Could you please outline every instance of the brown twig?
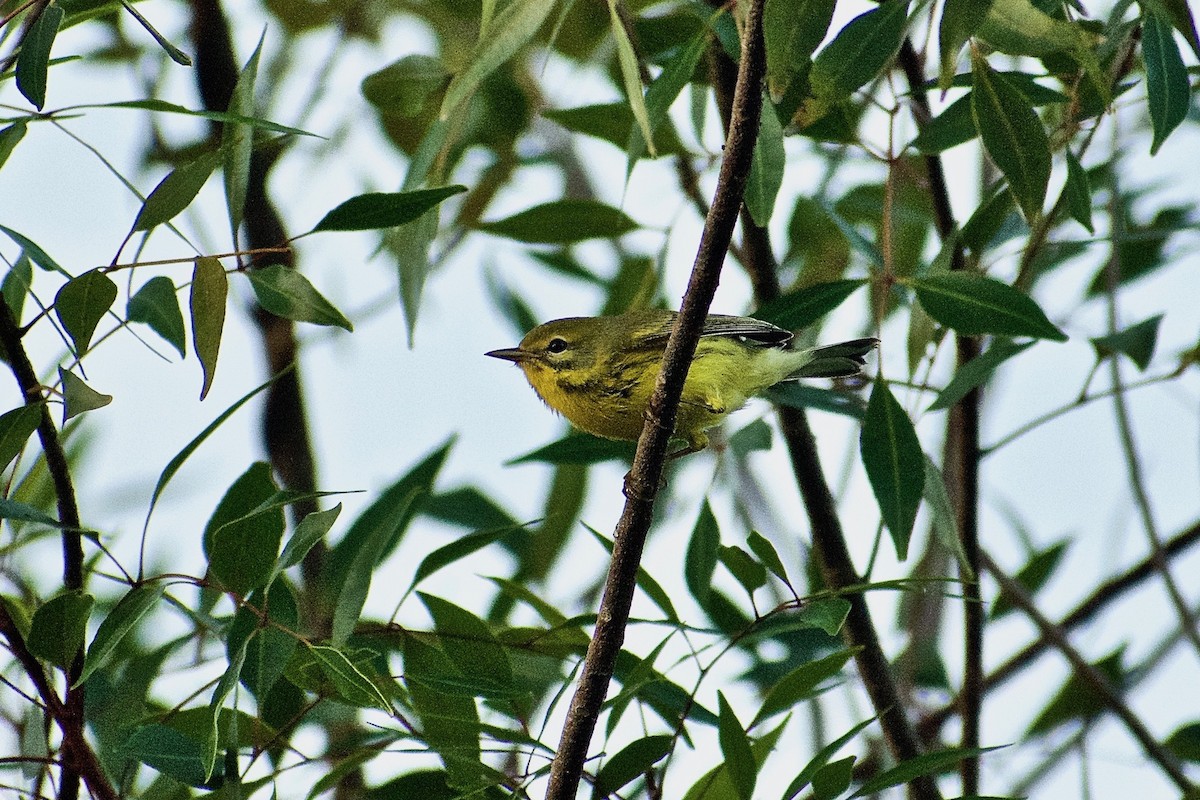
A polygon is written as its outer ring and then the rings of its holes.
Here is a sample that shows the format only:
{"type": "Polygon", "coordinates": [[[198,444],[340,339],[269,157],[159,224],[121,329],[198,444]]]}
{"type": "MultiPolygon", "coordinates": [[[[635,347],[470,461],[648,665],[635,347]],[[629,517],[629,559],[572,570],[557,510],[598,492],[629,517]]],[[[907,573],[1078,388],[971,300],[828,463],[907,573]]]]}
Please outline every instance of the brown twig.
{"type": "Polygon", "coordinates": [[[986,552],[980,550],[980,564],[993,576],[1008,599],[1032,621],[1042,636],[1071,664],[1076,676],[1086,683],[1125,726],[1130,733],[1141,745],[1146,754],[1186,796],[1191,796],[1196,787],[1187,776],[1175,755],[1158,741],[1132,709],[1126,704],[1119,691],[1100,670],[1088,662],[1071,643],[1065,631],[1048,620],[1038,609],[1032,597],[1024,587],[996,564],[986,552]]]}
{"type": "Polygon", "coordinates": [[[762,34],[762,0],[753,0],[747,9],[735,100],[715,196],[706,221],[686,294],[665,350],[661,367],[632,466],[625,485],[626,503],[614,534],[614,549],[595,629],[552,767],[546,796],[548,800],[574,800],[590,742],[622,645],[636,584],[636,575],[647,533],[682,390],[707,312],[719,281],[720,272],[741,207],[761,111],[765,58],[762,34]]]}

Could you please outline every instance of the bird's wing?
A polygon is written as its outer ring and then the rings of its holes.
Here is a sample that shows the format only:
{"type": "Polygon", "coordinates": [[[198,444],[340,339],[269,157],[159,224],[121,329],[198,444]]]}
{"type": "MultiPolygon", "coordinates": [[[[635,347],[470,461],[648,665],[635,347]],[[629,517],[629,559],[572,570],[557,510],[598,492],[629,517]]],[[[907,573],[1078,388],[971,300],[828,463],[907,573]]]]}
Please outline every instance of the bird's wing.
{"type": "MultiPolygon", "coordinates": [[[[708,315],[701,332],[701,337],[714,336],[723,336],[740,338],[762,346],[780,346],[793,339],[793,333],[767,322],[752,318],[728,315],[708,315]]],[[[669,336],[676,314],[672,314],[663,318],[658,328],[645,334],[642,340],[645,344],[662,346],[669,336]]]]}

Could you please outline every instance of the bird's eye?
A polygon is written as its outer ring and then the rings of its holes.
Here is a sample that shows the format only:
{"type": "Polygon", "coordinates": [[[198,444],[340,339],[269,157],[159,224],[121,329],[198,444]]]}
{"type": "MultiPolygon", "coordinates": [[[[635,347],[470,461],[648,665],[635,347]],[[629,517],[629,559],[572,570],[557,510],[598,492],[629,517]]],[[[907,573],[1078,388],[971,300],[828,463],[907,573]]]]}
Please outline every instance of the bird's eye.
{"type": "Polygon", "coordinates": [[[547,344],[546,348],[549,353],[556,354],[564,352],[568,346],[567,342],[561,338],[554,338],[547,344]]]}

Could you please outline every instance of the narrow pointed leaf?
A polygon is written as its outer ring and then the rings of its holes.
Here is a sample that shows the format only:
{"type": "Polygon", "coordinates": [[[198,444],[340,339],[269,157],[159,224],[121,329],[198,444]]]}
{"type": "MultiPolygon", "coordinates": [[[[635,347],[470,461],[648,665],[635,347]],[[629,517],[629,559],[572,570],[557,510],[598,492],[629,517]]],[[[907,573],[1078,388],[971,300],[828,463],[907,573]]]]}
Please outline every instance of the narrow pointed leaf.
{"type": "Polygon", "coordinates": [[[24,120],[20,120],[0,130],[0,168],[4,165],[16,147],[24,137],[27,131],[27,122],[24,120]]]}
{"type": "Polygon", "coordinates": [[[669,753],[673,744],[674,737],[668,734],[656,734],[635,740],[607,759],[595,777],[595,790],[601,797],[612,795],[626,785],[644,774],[669,753]]]}
{"type": "Polygon", "coordinates": [[[721,749],[735,789],[741,800],[751,800],[757,779],[757,766],[749,739],[723,693],[718,692],[719,712],[718,736],[721,749]]]}
{"type": "Polygon", "coordinates": [[[907,558],[908,546],[925,482],[923,452],[913,424],[884,381],[877,381],[872,391],[860,438],[861,456],[884,522],[888,528],[899,560],[907,558]]]}
{"type": "Polygon", "coordinates": [[[1153,130],[1153,139],[1150,151],[1153,156],[1168,136],[1186,117],[1191,103],[1190,84],[1186,68],[1174,39],[1171,26],[1151,11],[1143,16],[1142,48],[1147,79],[1148,108],[1153,130]]]}
{"type": "Polygon", "coordinates": [[[133,231],[145,231],[167,222],[183,211],[194,200],[224,156],[220,149],[203,154],[192,162],[178,167],[165,176],[145,200],[133,224],[133,231]]]}
{"type": "Polygon", "coordinates": [[[1051,169],[1050,145],[1045,129],[1028,99],[1004,76],[994,71],[980,54],[972,53],[974,88],[971,95],[972,115],[988,155],[1004,175],[1011,190],[1027,219],[1035,219],[1041,215],[1051,169]]]}
{"type": "Polygon", "coordinates": [[[449,119],[462,103],[475,93],[481,83],[496,69],[511,58],[534,37],[557,3],[550,0],[513,0],[489,23],[487,35],[480,39],[465,69],[453,78],[444,97],[440,114],[441,119],[449,119]]]}
{"type": "MultiPolygon", "coordinates": [[[[645,105],[650,131],[655,137],[656,155],[663,155],[668,152],[682,153],[684,148],[669,120],[670,107],[693,76],[701,58],[707,50],[709,35],[706,29],[692,38],[665,66],[662,72],[646,90],[645,105]]],[[[621,132],[626,144],[628,176],[634,162],[640,158],[646,150],[645,139],[639,127],[633,125],[633,112],[623,104],[618,104],[617,113],[609,113],[610,124],[620,123],[625,129],[621,132]]],[[[598,130],[602,131],[608,126],[600,126],[598,130]]]]}
{"type": "Polygon", "coordinates": [[[192,66],[191,58],[167,39],[127,0],[121,0],[122,5],[125,9],[155,40],[174,62],[183,66],[192,66]]]}
{"type": "Polygon", "coordinates": [[[1002,282],[979,275],[966,273],[949,273],[911,279],[911,284],[925,310],[942,325],[962,334],[1024,336],[1049,339],[1055,341],[1066,341],[1068,337],[1048,319],[1043,311],[1029,296],[1002,282]]]}
{"type": "Polygon", "coordinates": [[[617,0],[608,0],[610,24],[617,50],[618,63],[627,99],[648,151],[652,157],[656,155],[651,126],[647,112],[636,55],[617,9],[617,0]]]}
{"type": "Polygon", "coordinates": [[[126,313],[129,321],[144,323],[176,349],[182,358],[186,358],[186,329],[176,288],[172,280],[165,276],[156,276],[147,281],[130,299],[127,305],[126,313]]]}
{"type": "Polygon", "coordinates": [[[984,353],[959,368],[950,382],[929,407],[929,411],[948,409],[957,403],[972,390],[984,384],[1001,364],[1032,346],[1033,342],[1015,343],[1007,339],[997,339],[984,353]]]}
{"type": "Polygon", "coordinates": [[[753,152],[750,172],[745,191],[745,205],[755,223],[760,227],[767,227],[773,214],[777,195],[782,185],[786,163],[782,127],[776,114],[771,113],[769,108],[761,115],[758,135],[753,152]]]}
{"type": "MultiPolygon", "coordinates": [[[[225,122],[222,132],[222,141],[220,150],[223,154],[225,192],[233,244],[236,250],[239,229],[244,215],[254,131],[252,126],[239,122],[225,122]]],[[[242,116],[251,116],[254,111],[254,99],[259,61],[265,36],[265,30],[254,51],[239,75],[228,105],[227,113],[242,116]]]]}
{"type": "Polygon", "coordinates": [[[166,587],[162,582],[135,587],[126,594],[100,624],[88,648],[80,675],[74,685],[82,685],[98,667],[103,666],[125,636],[137,627],[145,615],[152,611],[162,598],[166,587]]]}
{"type": "Polygon", "coordinates": [[[794,331],[803,329],[815,323],[846,300],[855,291],[867,283],[864,279],[842,280],[812,285],[784,295],[754,311],[753,317],[770,322],[785,329],[794,331]]]}
{"type": "Polygon", "coordinates": [[[836,652],[819,659],[798,666],[775,683],[767,693],[751,727],[753,727],[772,716],[789,710],[798,703],[814,698],[830,687],[829,682],[841,673],[842,668],[862,648],[852,648],[836,652]]]}
{"type": "Polygon", "coordinates": [[[467,187],[460,185],[449,185],[437,188],[393,193],[369,193],[357,196],[343,202],[326,214],[314,228],[312,232],[331,231],[355,231],[390,228],[402,225],[414,220],[449,197],[467,191],[467,187]]]}
{"type": "Polygon", "coordinates": [[[1072,217],[1090,232],[1094,232],[1092,220],[1092,197],[1089,179],[1086,172],[1072,152],[1068,149],[1065,154],[1068,171],[1066,183],[1064,190],[1068,209],[1072,217]]]}
{"type": "Polygon", "coordinates": [[[504,219],[479,224],[480,230],[526,243],[537,244],[566,244],[597,238],[615,238],[636,229],[638,225],[621,210],[597,201],[573,199],[567,199],[536,206],[504,219]]]}
{"type": "Polygon", "coordinates": [[[993,0],[946,0],[943,6],[939,26],[939,47],[940,63],[938,83],[940,89],[944,91],[949,88],[956,72],[958,55],[988,13],[993,0]]]}
{"type": "Polygon", "coordinates": [[[250,272],[248,277],[259,303],[266,311],[286,319],[326,326],[335,326],[350,331],[354,330],[351,322],[334,306],[300,273],[294,269],[277,264],[250,272]]]}
{"type": "Polygon", "coordinates": [[[815,97],[838,101],[845,98],[872,79],[887,65],[900,47],[907,17],[908,0],[887,0],[878,6],[854,18],[837,35],[815,58],[810,75],[810,81],[815,97]]]}
{"type": "Polygon", "coordinates": [[[932,753],[928,753],[902,762],[867,781],[851,798],[864,797],[877,794],[885,789],[904,784],[923,776],[934,775],[949,767],[959,763],[965,758],[978,756],[1001,747],[985,747],[983,748],[954,748],[932,753]]]}
{"type": "Polygon", "coordinates": [[[712,588],[712,579],[717,565],[720,542],[720,533],[718,524],[707,500],[702,506],[700,513],[688,543],[684,564],[684,577],[688,589],[702,607],[706,607],[712,588]]]}
{"type": "Polygon", "coordinates": [[[824,746],[796,776],[784,792],[781,800],[792,800],[809,785],[813,777],[841,748],[876,719],[872,718],[857,724],[848,732],[832,742],[824,746]]]}
{"type": "Polygon", "coordinates": [[[28,405],[24,405],[0,415],[0,470],[5,469],[25,447],[29,439],[40,423],[42,412],[42,403],[28,405]]]}
{"type": "Polygon", "coordinates": [[[365,707],[375,707],[390,713],[392,708],[386,698],[372,680],[339,649],[327,646],[310,646],[309,650],[320,665],[322,670],[337,689],[341,697],[354,704],[365,707]]]}
{"type": "Polygon", "coordinates": [[[767,83],[772,101],[778,103],[782,100],[797,73],[806,67],[816,49],[825,37],[832,19],[835,0],[767,0],[763,13],[763,29],[767,66],[767,83]]]}
{"type": "Polygon", "coordinates": [[[62,592],[38,607],[33,617],[27,642],[30,651],[39,658],[65,669],[69,667],[84,644],[87,622],[95,599],[81,590],[62,592]]]}
{"type": "Polygon", "coordinates": [[[64,398],[64,410],[63,423],[83,413],[109,405],[113,399],[112,395],[104,394],[93,389],[85,383],[83,379],[76,375],[71,371],[65,370],[60,366],[58,371],[64,398]]]}
{"type": "Polygon", "coordinates": [[[118,291],[116,284],[97,268],[65,283],[55,297],[55,312],[72,340],[76,354],[81,355],[87,351],[98,323],[111,307],[116,298],[118,291]]]}
{"type": "Polygon", "coordinates": [[[274,582],[276,578],[286,570],[301,563],[311,548],[324,538],[341,512],[342,507],[340,503],[329,509],[310,513],[303,518],[285,545],[276,565],[271,574],[268,583],[274,582]]]}
{"type": "Polygon", "coordinates": [[[192,325],[193,348],[202,366],[203,380],[200,396],[201,401],[207,396],[215,373],[223,332],[228,291],[228,278],[219,260],[212,257],[198,257],[195,262],[190,295],[190,310],[192,325]]]}
{"type": "Polygon", "coordinates": [[[58,5],[49,4],[41,6],[41,13],[35,22],[30,26],[21,42],[15,66],[16,84],[21,94],[40,111],[45,104],[49,63],[52,46],[65,14],[64,10],[58,5]]]}

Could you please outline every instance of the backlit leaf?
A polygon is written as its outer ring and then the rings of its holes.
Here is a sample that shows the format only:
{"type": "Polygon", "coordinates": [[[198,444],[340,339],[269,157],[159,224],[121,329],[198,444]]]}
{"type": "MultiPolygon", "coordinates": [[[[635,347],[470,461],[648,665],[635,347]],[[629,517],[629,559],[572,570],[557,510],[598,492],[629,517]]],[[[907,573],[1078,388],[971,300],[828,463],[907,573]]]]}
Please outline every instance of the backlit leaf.
{"type": "Polygon", "coordinates": [[[50,52],[58,31],[65,15],[64,9],[55,4],[47,4],[39,7],[35,5],[35,13],[40,10],[39,16],[26,32],[17,55],[15,70],[17,87],[21,94],[40,111],[45,103],[50,52]]]}
{"type": "Polygon", "coordinates": [[[1120,353],[1127,356],[1144,372],[1149,365],[1156,347],[1159,327],[1164,315],[1160,314],[1111,334],[1090,339],[1100,358],[1120,353]]]}
{"type": "Polygon", "coordinates": [[[1167,22],[1159,18],[1157,14],[1150,12],[1143,15],[1142,48],[1147,79],[1148,108],[1154,134],[1150,151],[1152,155],[1156,153],[1167,137],[1186,117],[1191,103],[1190,85],[1187,71],[1173,36],[1173,30],[1167,22]]]}
{"type": "Polygon", "coordinates": [[[63,423],[83,413],[109,405],[114,400],[112,396],[94,390],[70,370],[65,370],[60,366],[58,370],[62,388],[64,403],[64,410],[63,423]]]}
{"type": "Polygon", "coordinates": [[[754,317],[774,324],[787,330],[798,331],[815,323],[846,300],[855,291],[867,283],[864,279],[842,280],[811,285],[786,294],[761,307],[754,312],[754,317]]]}
{"type": "Polygon", "coordinates": [[[449,197],[467,191],[467,187],[460,185],[450,185],[436,188],[392,193],[367,193],[348,199],[326,214],[312,231],[356,231],[389,228],[399,226],[414,220],[449,197]]]}
{"type": "MultiPolygon", "coordinates": [[[[225,192],[232,239],[236,249],[239,229],[244,216],[254,132],[249,124],[230,121],[223,124],[220,151],[223,155],[225,192]]],[[[265,37],[265,30],[255,49],[239,74],[228,104],[227,113],[242,116],[252,116],[255,109],[254,97],[259,61],[265,37]]]]}
{"type": "Polygon", "coordinates": [[[911,284],[925,310],[941,324],[962,334],[971,335],[987,334],[1043,338],[1055,341],[1067,341],[1067,335],[1051,323],[1039,306],[1027,295],[1004,283],[981,275],[965,273],[947,273],[911,279],[911,284]]]}
{"type": "Polygon", "coordinates": [[[49,599],[35,611],[27,640],[28,649],[37,657],[65,669],[71,665],[84,643],[88,618],[95,599],[89,594],[77,590],[63,592],[49,599]]]}
{"type": "Polygon", "coordinates": [[[186,330],[176,288],[172,280],[165,276],[156,276],[147,281],[130,299],[127,305],[126,313],[129,320],[146,324],[178,351],[181,357],[186,357],[186,330]]]}
{"type": "Polygon", "coordinates": [[[479,224],[479,230],[527,243],[540,244],[565,244],[597,238],[616,238],[638,228],[637,224],[621,210],[595,200],[566,199],[536,206],[500,220],[479,224]]]}
{"type": "Polygon", "coordinates": [[[827,33],[833,14],[835,0],[767,0],[763,13],[763,29],[767,66],[767,84],[773,102],[780,103],[797,73],[807,66],[813,54],[827,33]]]}
{"type": "Polygon", "coordinates": [[[911,421],[884,381],[877,381],[872,390],[860,438],[861,456],[884,522],[888,528],[899,560],[907,558],[908,546],[925,482],[925,467],[923,451],[911,421]]]}
{"type": "Polygon", "coordinates": [[[41,421],[42,405],[38,404],[24,405],[0,415],[0,470],[5,469],[25,447],[26,443],[41,421]]]}
{"type": "Polygon", "coordinates": [[[55,312],[73,342],[75,353],[81,355],[87,351],[98,323],[111,307],[116,298],[118,291],[116,284],[97,268],[65,283],[57,294],[55,300],[55,312]]]}
{"type": "Polygon", "coordinates": [[[218,165],[222,162],[224,155],[221,150],[207,152],[192,162],[176,168],[166,175],[145,200],[133,224],[133,231],[145,231],[167,222],[183,211],[196,197],[218,165]]]}
{"type": "Polygon", "coordinates": [[[126,594],[100,624],[88,648],[81,673],[74,685],[82,685],[93,672],[104,664],[127,634],[136,629],[144,616],[154,609],[162,598],[166,587],[165,583],[158,582],[134,587],[126,594]]]}
{"type": "Polygon", "coordinates": [[[200,396],[201,401],[207,395],[214,377],[223,331],[228,291],[228,280],[224,268],[218,259],[211,257],[198,257],[195,262],[190,294],[190,310],[192,325],[193,348],[202,366],[203,380],[200,396]]]}
{"type": "Polygon", "coordinates": [[[263,309],[282,318],[326,326],[335,326],[350,331],[354,330],[351,322],[331,303],[300,273],[294,269],[277,264],[251,271],[248,276],[257,299],[263,309]]]}

